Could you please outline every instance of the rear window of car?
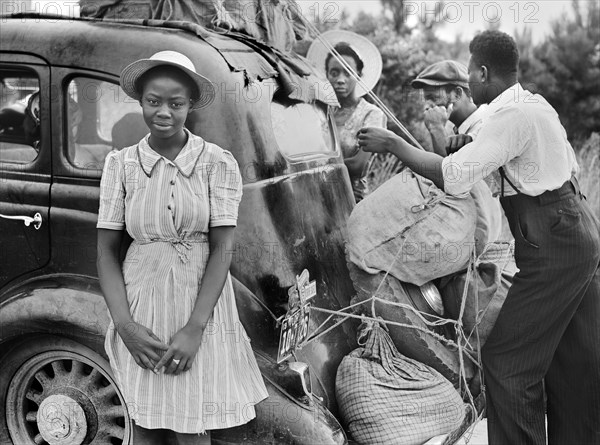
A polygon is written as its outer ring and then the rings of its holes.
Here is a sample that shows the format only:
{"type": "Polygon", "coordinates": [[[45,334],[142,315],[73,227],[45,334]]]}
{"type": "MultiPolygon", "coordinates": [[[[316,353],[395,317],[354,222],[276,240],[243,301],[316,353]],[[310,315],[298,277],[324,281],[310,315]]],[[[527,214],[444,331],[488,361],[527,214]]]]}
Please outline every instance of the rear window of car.
{"type": "Polygon", "coordinates": [[[283,154],[292,159],[297,159],[317,155],[331,155],[335,153],[335,145],[332,127],[327,114],[327,109],[324,105],[292,102],[272,101],[271,106],[271,114],[272,126],[279,148],[283,154]]]}
{"type": "Polygon", "coordinates": [[[65,120],[68,145],[68,160],[76,167],[87,169],[102,169],[106,155],[114,149],[119,150],[127,146],[136,144],[148,131],[143,119],[139,103],[126,95],[118,84],[93,78],[83,77],[75,77],[68,84],[66,92],[67,116],[65,120]]]}

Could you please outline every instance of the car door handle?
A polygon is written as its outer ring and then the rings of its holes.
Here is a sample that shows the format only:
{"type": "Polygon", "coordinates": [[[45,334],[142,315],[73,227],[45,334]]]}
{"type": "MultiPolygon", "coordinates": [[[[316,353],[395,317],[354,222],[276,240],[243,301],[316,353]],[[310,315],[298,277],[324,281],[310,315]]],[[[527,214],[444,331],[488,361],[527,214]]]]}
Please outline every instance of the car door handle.
{"type": "Polygon", "coordinates": [[[17,220],[22,220],[25,226],[29,226],[33,221],[34,225],[34,228],[37,230],[41,227],[42,223],[42,217],[40,213],[39,212],[34,215],[34,217],[24,216],[12,216],[0,214],[1,218],[17,220]]]}

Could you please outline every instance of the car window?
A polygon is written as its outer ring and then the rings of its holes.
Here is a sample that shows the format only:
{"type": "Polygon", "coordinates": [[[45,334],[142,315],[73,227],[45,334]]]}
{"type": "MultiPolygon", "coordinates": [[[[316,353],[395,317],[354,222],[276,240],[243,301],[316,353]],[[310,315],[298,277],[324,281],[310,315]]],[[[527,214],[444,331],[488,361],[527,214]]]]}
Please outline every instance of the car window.
{"type": "Polygon", "coordinates": [[[76,167],[87,169],[102,169],[106,155],[113,149],[120,149],[135,144],[148,132],[142,116],[140,104],[126,95],[118,84],[88,77],[75,77],[68,84],[66,92],[67,116],[65,120],[68,145],[68,160],[76,167]]]}
{"type": "Polygon", "coordinates": [[[7,69],[0,68],[0,163],[7,163],[27,164],[35,160],[38,154],[40,142],[40,82],[35,72],[24,69],[7,68],[7,69]]]}
{"type": "Polygon", "coordinates": [[[332,128],[329,123],[325,107],[316,104],[298,103],[283,103],[275,100],[271,105],[271,115],[273,130],[280,150],[286,155],[291,158],[317,154],[332,154],[335,150],[332,128]]]}

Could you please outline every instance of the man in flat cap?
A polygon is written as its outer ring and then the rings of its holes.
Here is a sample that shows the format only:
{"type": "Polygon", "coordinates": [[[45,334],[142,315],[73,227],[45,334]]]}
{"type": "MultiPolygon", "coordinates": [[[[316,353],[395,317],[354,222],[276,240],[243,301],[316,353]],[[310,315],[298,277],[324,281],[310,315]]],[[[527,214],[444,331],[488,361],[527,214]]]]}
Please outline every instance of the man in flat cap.
{"type": "MultiPolygon", "coordinates": [[[[411,84],[414,89],[423,89],[425,103],[424,122],[431,135],[434,151],[443,157],[475,139],[481,127],[487,106],[483,104],[479,108],[473,103],[468,82],[468,70],[466,66],[453,60],[445,60],[433,64],[424,69],[411,84]],[[446,126],[449,120],[453,125],[453,133],[447,134],[446,126]]],[[[476,253],[481,255],[487,244],[499,240],[503,232],[508,233],[508,224],[505,220],[499,201],[492,196],[488,186],[482,182],[471,189],[471,194],[475,202],[477,210],[476,239],[476,253]]]]}
{"type": "Polygon", "coordinates": [[[487,105],[483,105],[478,108],[472,101],[468,83],[468,71],[466,66],[453,60],[446,60],[432,64],[424,69],[411,84],[415,89],[423,89],[425,104],[424,122],[432,138],[434,152],[442,156],[447,156],[447,145],[453,149],[458,148],[475,137],[481,126],[487,105]],[[454,134],[464,135],[456,138],[448,139],[446,128],[448,120],[454,125],[454,134]]]}

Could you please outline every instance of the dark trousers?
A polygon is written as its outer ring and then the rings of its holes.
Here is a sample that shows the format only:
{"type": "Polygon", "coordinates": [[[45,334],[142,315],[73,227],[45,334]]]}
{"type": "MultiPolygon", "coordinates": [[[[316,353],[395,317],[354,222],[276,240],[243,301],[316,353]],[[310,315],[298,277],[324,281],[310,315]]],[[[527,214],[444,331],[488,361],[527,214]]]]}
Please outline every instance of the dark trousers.
{"type": "Polygon", "coordinates": [[[568,181],[561,189],[535,197],[520,195],[502,198],[501,202],[515,238],[515,260],[519,268],[493,330],[482,351],[482,357],[487,395],[488,438],[491,445],[546,444],[543,380],[547,396],[548,443],[560,445],[600,445],[600,277],[597,273],[600,260],[600,228],[585,199],[581,197],[577,186],[568,181]]]}

